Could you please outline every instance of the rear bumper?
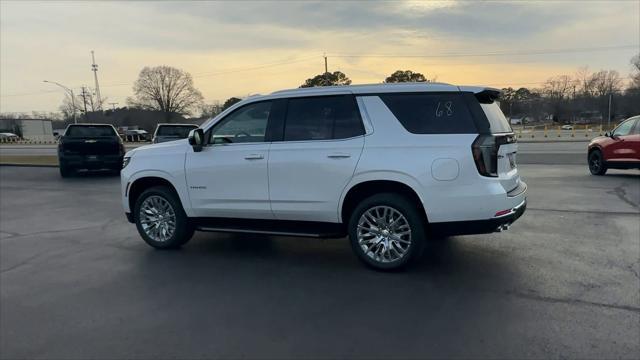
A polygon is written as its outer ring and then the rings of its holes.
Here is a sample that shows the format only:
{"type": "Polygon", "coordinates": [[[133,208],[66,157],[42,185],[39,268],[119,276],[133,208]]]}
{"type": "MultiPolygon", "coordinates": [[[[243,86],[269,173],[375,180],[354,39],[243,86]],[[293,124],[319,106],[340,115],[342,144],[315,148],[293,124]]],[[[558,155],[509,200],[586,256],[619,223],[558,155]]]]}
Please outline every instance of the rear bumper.
{"type": "Polygon", "coordinates": [[[59,157],[60,164],[65,166],[77,168],[90,169],[116,168],[119,169],[122,167],[123,156],[119,155],[61,155],[59,157]]]}
{"type": "Polygon", "coordinates": [[[447,236],[458,235],[485,234],[487,233],[500,232],[509,228],[509,226],[522,216],[526,210],[527,202],[526,197],[522,202],[513,208],[512,208],[510,212],[501,216],[489,219],[481,220],[435,223],[429,225],[431,230],[434,234],[447,236]]]}

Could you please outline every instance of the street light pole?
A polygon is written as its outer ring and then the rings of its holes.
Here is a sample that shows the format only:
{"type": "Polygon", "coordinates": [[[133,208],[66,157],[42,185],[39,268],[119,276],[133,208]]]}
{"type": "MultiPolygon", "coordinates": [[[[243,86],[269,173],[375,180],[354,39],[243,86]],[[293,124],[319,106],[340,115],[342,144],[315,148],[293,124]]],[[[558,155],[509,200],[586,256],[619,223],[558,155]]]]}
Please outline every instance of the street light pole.
{"type": "Polygon", "coordinates": [[[76,112],[75,97],[73,90],[59,83],[51,81],[46,80],[42,81],[46,83],[51,83],[56,85],[62,88],[70,94],[73,110],[72,114],[73,118],[74,124],[77,124],[76,112]]]}

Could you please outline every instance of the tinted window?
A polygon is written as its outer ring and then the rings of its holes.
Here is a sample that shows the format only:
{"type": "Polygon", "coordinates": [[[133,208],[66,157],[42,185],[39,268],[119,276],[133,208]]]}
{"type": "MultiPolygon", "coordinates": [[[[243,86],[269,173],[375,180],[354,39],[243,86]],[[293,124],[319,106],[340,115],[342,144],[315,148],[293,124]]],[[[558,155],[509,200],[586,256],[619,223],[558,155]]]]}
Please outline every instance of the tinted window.
{"type": "Polygon", "coordinates": [[[618,136],[622,136],[629,135],[633,127],[635,120],[631,119],[626,121],[622,123],[613,131],[613,135],[618,136]]]}
{"type": "Polygon", "coordinates": [[[178,126],[172,125],[170,126],[160,126],[156,134],[158,136],[166,136],[184,138],[188,137],[189,132],[198,127],[194,126],[178,126]]]}
{"type": "Polygon", "coordinates": [[[285,122],[284,141],[316,140],[339,139],[348,138],[364,134],[364,129],[355,100],[352,96],[323,96],[308,98],[293,98],[289,100],[285,122]]]}
{"type": "Polygon", "coordinates": [[[446,94],[430,94],[426,93],[416,94],[408,94],[399,93],[381,95],[380,97],[389,109],[404,127],[410,132],[416,134],[442,134],[473,133],[477,132],[475,125],[463,98],[458,94],[454,93],[446,94]]]}
{"type": "Polygon", "coordinates": [[[105,125],[87,126],[78,126],[72,125],[66,130],[65,136],[78,137],[94,137],[113,136],[117,136],[117,134],[112,126],[105,125]]]}
{"type": "Polygon", "coordinates": [[[227,116],[216,125],[211,133],[211,137],[209,143],[215,144],[228,143],[241,143],[264,142],[268,120],[272,105],[270,101],[266,101],[250,104],[242,107],[236,110],[227,116]]]}

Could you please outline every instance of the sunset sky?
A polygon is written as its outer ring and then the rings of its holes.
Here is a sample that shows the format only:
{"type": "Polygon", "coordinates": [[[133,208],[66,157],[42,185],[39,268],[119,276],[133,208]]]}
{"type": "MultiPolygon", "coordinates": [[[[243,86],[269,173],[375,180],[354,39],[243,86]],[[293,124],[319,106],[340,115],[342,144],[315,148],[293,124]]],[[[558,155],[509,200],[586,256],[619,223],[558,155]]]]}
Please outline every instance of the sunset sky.
{"type": "Polygon", "coordinates": [[[62,90],[42,80],[56,81],[78,90],[83,85],[93,86],[90,51],[95,49],[102,95],[122,107],[140,70],[143,66],[168,65],[180,68],[192,74],[197,88],[202,92],[207,103],[299,86],[304,80],[324,71],[323,53],[328,55],[329,71],[342,70],[355,84],[380,82],[396,69],[410,69],[448,83],[535,87],[550,76],[575,73],[579,67],[588,66],[591,70],[614,69],[626,78],[631,71],[630,58],[640,51],[640,1],[541,1],[477,2],[473,1],[305,2],[169,2],[96,2],[84,1],[62,2],[23,2],[0,0],[0,112],[57,111],[63,99],[62,90]]]}

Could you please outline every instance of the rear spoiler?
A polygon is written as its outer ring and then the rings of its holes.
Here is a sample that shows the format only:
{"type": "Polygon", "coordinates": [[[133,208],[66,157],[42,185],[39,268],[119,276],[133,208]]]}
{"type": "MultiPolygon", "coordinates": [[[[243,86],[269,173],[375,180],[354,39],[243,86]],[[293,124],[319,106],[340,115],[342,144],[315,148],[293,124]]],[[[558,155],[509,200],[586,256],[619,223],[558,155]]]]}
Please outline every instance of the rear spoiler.
{"type": "Polygon", "coordinates": [[[499,99],[500,95],[501,95],[501,91],[496,89],[486,89],[474,94],[478,101],[483,104],[490,104],[499,99]]]}

